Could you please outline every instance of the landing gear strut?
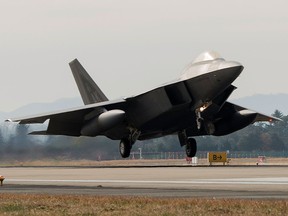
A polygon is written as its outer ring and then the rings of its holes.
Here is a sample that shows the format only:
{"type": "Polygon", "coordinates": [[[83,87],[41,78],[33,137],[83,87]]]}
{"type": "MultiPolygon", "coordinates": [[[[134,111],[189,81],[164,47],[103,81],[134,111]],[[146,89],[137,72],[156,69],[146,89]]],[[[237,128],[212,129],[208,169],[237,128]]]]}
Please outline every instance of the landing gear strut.
{"type": "Polygon", "coordinates": [[[202,117],[201,116],[200,108],[198,111],[198,108],[195,112],[196,116],[196,120],[197,128],[199,131],[201,128],[203,120],[204,121],[202,117]]]}

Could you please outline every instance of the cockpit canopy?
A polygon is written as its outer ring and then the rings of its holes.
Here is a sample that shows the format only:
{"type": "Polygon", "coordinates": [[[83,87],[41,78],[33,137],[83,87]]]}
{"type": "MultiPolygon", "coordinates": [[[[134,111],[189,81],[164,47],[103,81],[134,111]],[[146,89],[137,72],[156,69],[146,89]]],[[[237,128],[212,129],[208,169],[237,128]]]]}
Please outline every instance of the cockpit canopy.
{"type": "Polygon", "coordinates": [[[224,60],[220,55],[220,54],[214,51],[208,51],[206,52],[205,52],[199,55],[192,63],[193,64],[205,61],[220,59],[224,60]]]}
{"type": "Polygon", "coordinates": [[[182,73],[180,80],[181,79],[187,79],[198,76],[205,73],[217,70],[226,66],[222,63],[225,63],[225,61],[217,52],[213,51],[208,51],[201,54],[192,62],[188,65],[186,67],[182,73]]]}

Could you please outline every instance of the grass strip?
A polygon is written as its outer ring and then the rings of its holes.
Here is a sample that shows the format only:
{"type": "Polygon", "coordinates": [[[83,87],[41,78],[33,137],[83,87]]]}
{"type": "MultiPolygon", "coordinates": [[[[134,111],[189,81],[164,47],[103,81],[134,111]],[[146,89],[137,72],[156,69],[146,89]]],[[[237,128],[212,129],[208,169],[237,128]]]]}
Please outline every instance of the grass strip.
{"type": "Polygon", "coordinates": [[[222,199],[172,198],[158,198],[126,196],[98,196],[76,195],[61,195],[17,194],[2,194],[0,200],[0,215],[102,215],[126,215],[130,216],[141,215],[173,216],[179,215],[183,216],[188,215],[246,215],[288,215],[288,200],[264,200],[232,199],[222,199]]]}

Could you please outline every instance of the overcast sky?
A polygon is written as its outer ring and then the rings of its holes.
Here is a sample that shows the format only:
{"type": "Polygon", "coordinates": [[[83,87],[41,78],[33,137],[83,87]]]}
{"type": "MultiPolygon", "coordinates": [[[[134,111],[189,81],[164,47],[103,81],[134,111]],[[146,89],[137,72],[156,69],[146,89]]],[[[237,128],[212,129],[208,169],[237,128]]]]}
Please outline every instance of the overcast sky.
{"type": "Polygon", "coordinates": [[[114,99],[139,93],[176,78],[187,64],[205,50],[214,50],[220,53],[225,59],[239,61],[244,65],[245,69],[235,83],[238,88],[233,94],[232,98],[238,98],[258,94],[288,93],[287,57],[288,39],[288,1],[281,0],[267,1],[253,0],[234,1],[228,0],[208,1],[174,0],[147,0],[143,1],[133,0],[29,0],[22,1],[9,0],[0,0],[0,75],[0,111],[11,111],[24,105],[36,102],[48,102],[67,97],[80,97],[68,65],[71,60],[77,57],[82,64],[109,98],[114,99]]]}

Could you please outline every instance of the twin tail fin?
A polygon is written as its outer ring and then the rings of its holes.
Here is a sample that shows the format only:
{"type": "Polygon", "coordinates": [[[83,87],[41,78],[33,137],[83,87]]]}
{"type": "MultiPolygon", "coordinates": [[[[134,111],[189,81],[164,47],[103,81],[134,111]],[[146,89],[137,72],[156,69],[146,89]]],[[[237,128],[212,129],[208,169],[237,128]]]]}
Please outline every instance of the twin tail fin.
{"type": "Polygon", "coordinates": [[[70,67],[77,85],[83,101],[85,105],[101,102],[106,101],[108,101],[108,99],[98,86],[93,80],[84,68],[77,59],[76,59],[69,63],[70,67]]]}

